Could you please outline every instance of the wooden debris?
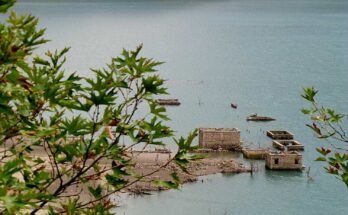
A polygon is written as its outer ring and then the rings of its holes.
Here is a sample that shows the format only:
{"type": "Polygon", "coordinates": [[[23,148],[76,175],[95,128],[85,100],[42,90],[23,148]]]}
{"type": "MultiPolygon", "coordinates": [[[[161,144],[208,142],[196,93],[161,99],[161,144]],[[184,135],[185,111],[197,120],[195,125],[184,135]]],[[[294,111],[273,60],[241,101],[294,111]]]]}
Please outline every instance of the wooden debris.
{"type": "Polygon", "coordinates": [[[231,103],[231,107],[235,109],[237,109],[238,105],[235,103],[231,103]]]}
{"type": "Polygon", "coordinates": [[[157,99],[156,102],[160,105],[179,105],[181,104],[178,99],[157,99]]]}
{"type": "Polygon", "coordinates": [[[259,116],[255,113],[256,114],[252,114],[245,119],[248,121],[274,121],[275,119],[270,117],[264,116],[259,116]]]}

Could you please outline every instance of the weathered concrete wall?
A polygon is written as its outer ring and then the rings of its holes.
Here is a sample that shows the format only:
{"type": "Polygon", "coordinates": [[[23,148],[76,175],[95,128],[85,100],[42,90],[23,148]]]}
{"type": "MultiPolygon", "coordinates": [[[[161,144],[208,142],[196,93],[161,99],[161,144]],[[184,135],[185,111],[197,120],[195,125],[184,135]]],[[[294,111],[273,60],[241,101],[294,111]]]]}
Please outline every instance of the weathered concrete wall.
{"type": "Polygon", "coordinates": [[[270,150],[264,149],[244,149],[242,150],[243,156],[244,158],[251,159],[263,159],[261,160],[265,159],[267,153],[268,155],[269,151],[270,150]]]}
{"type": "Polygon", "coordinates": [[[271,131],[267,131],[266,135],[270,137],[270,138],[279,140],[286,139],[293,139],[294,137],[295,136],[291,133],[287,131],[281,130],[273,130],[271,131]]]}
{"type": "Polygon", "coordinates": [[[304,145],[299,142],[295,140],[273,140],[272,142],[274,147],[280,150],[285,151],[283,150],[287,149],[287,151],[302,150],[304,150],[304,145]]]}
{"type": "Polygon", "coordinates": [[[199,131],[199,146],[202,148],[219,149],[219,148],[227,150],[231,150],[235,149],[240,146],[240,130],[236,128],[200,128],[199,131]]]}
{"type": "Polygon", "coordinates": [[[268,153],[266,156],[266,163],[265,163],[267,168],[277,170],[301,170],[303,165],[302,156],[301,154],[297,153],[268,153]]]}

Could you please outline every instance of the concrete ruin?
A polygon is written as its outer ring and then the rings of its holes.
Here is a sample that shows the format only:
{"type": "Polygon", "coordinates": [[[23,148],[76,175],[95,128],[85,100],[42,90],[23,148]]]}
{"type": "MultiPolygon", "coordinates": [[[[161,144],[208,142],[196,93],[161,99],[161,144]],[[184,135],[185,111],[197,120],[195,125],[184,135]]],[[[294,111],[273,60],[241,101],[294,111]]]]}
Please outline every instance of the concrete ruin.
{"type": "Polygon", "coordinates": [[[304,150],[304,145],[299,142],[295,140],[274,140],[272,141],[273,147],[274,147],[282,151],[286,151],[284,150],[291,151],[300,150],[304,150]]]}
{"type": "Polygon", "coordinates": [[[239,148],[240,148],[240,130],[237,128],[200,128],[199,131],[199,146],[202,148],[206,148],[216,150],[220,149],[227,150],[235,150],[239,148]]]}
{"type": "Polygon", "coordinates": [[[267,131],[267,136],[268,136],[273,139],[279,140],[288,139],[293,139],[294,137],[295,136],[291,133],[287,131],[283,130],[273,130],[271,131],[267,131]]]}
{"type": "Polygon", "coordinates": [[[243,148],[242,150],[243,156],[244,158],[251,159],[261,160],[265,159],[267,153],[269,153],[269,150],[265,149],[253,149],[243,148]]]}
{"type": "Polygon", "coordinates": [[[266,153],[265,164],[266,168],[273,170],[300,170],[303,168],[303,164],[302,155],[295,151],[291,151],[293,152],[271,152],[267,154],[266,153]]]}

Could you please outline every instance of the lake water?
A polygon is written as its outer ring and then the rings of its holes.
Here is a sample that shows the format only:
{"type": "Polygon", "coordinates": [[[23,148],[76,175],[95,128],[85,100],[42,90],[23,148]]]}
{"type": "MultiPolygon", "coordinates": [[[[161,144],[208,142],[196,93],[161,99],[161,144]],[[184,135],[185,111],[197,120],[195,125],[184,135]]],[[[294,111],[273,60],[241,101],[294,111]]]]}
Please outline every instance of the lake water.
{"type": "Polygon", "coordinates": [[[306,126],[308,119],[300,113],[299,109],[307,104],[299,97],[304,86],[313,86],[318,87],[320,100],[339,110],[347,112],[348,58],[348,1],[338,0],[174,0],[64,1],[43,1],[23,0],[14,7],[19,12],[30,12],[40,17],[40,25],[47,28],[47,36],[52,42],[37,51],[72,46],[66,67],[68,71],[77,71],[81,74],[89,74],[89,68],[103,67],[114,56],[118,55],[122,48],[132,49],[141,43],[145,44],[143,55],[167,62],[158,69],[168,81],[167,85],[172,96],[180,99],[183,104],[179,107],[167,108],[173,121],[169,124],[177,131],[177,135],[184,135],[196,127],[239,127],[245,144],[252,143],[256,146],[270,146],[270,141],[263,132],[270,129],[285,129],[294,133],[296,139],[305,144],[304,159],[305,165],[311,168],[310,174],[315,180],[309,182],[305,173],[267,171],[262,168],[265,163],[259,162],[260,170],[252,177],[248,174],[207,176],[203,178],[204,182],[183,185],[182,191],[170,191],[143,197],[128,197],[116,211],[120,214],[133,215],[146,214],[161,215],[183,214],[198,215],[223,214],[348,214],[348,191],[345,185],[332,176],[325,174],[320,163],[314,161],[317,155],[314,148],[321,144],[306,126]],[[268,123],[247,123],[244,118],[253,112],[274,117],[276,121],[268,123]],[[239,105],[237,111],[229,107],[231,100],[239,105]]]}

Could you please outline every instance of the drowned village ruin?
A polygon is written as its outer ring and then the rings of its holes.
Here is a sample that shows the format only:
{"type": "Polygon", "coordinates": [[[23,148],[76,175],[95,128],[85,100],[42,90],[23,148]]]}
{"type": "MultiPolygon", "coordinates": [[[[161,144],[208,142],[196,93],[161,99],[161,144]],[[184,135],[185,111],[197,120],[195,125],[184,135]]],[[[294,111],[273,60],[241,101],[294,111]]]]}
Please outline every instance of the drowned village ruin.
{"type": "Polygon", "coordinates": [[[302,155],[297,151],[304,150],[304,146],[296,140],[293,140],[294,136],[291,132],[285,131],[280,130],[278,131],[267,131],[267,136],[273,139],[272,143],[275,148],[280,151],[274,151],[267,153],[265,158],[266,162],[266,167],[273,170],[299,170],[303,169],[303,162],[302,155]]]}
{"type": "MultiPolygon", "coordinates": [[[[265,160],[265,167],[271,170],[300,170],[304,169],[302,153],[298,152],[304,150],[304,145],[294,139],[294,135],[288,131],[284,130],[271,130],[266,132],[267,136],[272,139],[272,148],[254,148],[242,147],[240,137],[241,131],[237,128],[199,128],[199,148],[197,152],[231,151],[237,151],[243,153],[244,158],[253,159],[265,160]]],[[[269,117],[259,116],[255,113],[247,117],[247,121],[272,121],[276,119],[269,117]]],[[[180,105],[179,99],[158,99],[157,102],[162,105],[180,105]]],[[[237,108],[237,104],[232,103],[230,107],[237,108]]]]}
{"type": "Polygon", "coordinates": [[[266,163],[266,167],[273,170],[301,170],[303,166],[302,161],[302,155],[295,151],[291,151],[293,152],[288,152],[284,153],[284,152],[279,153],[275,152],[270,152],[266,154],[265,159],[266,163]]]}
{"type": "Polygon", "coordinates": [[[221,151],[227,150],[230,151],[241,151],[246,159],[260,159],[265,160],[265,167],[272,170],[299,170],[303,169],[303,160],[302,156],[299,152],[300,150],[304,150],[304,145],[293,139],[294,135],[287,131],[279,130],[267,131],[267,136],[273,139],[272,142],[273,149],[257,149],[241,148],[240,131],[238,128],[199,128],[199,147],[204,150],[221,151]]]}
{"type": "Polygon", "coordinates": [[[204,148],[216,150],[220,149],[225,150],[234,150],[240,147],[240,130],[236,128],[200,128],[199,131],[199,147],[204,148]]]}

